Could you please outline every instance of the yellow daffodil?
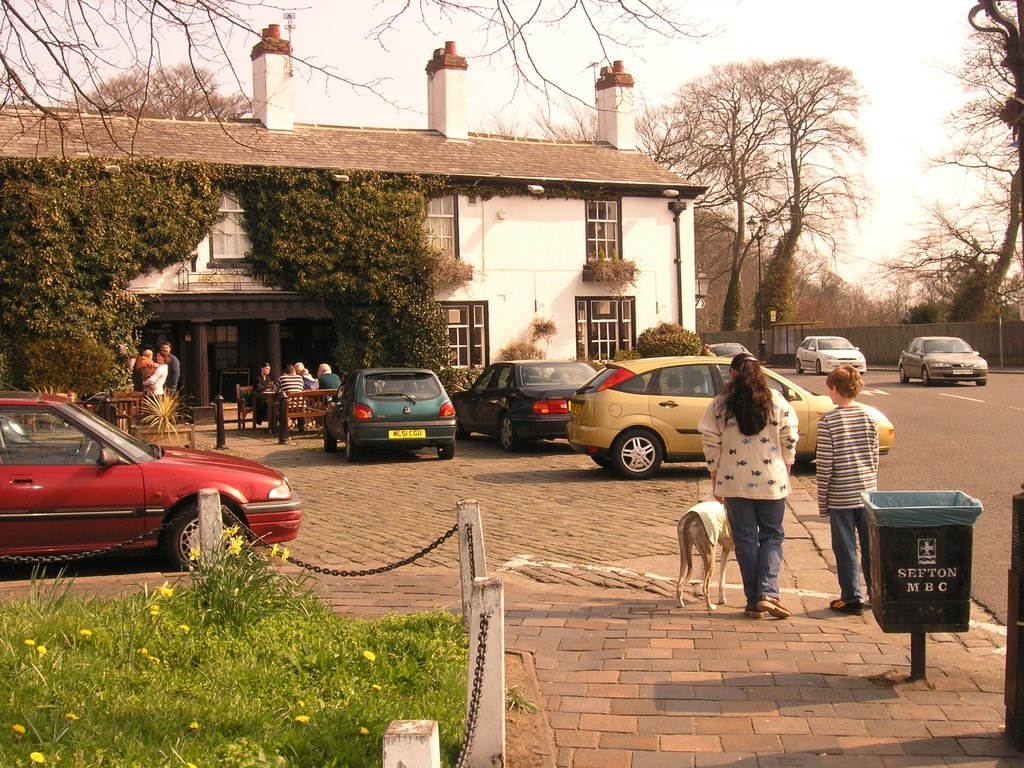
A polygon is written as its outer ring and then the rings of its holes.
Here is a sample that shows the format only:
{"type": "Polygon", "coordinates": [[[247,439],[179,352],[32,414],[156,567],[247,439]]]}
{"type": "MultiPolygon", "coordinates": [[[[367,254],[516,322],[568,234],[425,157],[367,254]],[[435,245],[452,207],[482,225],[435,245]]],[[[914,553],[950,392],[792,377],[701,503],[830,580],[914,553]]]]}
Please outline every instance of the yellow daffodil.
{"type": "Polygon", "coordinates": [[[289,549],[285,546],[281,551],[281,560],[284,562],[288,560],[290,556],[289,549]]]}
{"type": "Polygon", "coordinates": [[[190,629],[189,625],[185,624],[181,624],[177,626],[179,630],[184,633],[189,633],[190,629]]]}
{"type": "Polygon", "coordinates": [[[92,637],[93,634],[91,630],[83,628],[79,630],[79,636],[87,639],[92,637]]]}
{"type": "Polygon", "coordinates": [[[373,663],[376,659],[376,655],[372,651],[366,650],[363,653],[364,658],[373,663]]]}
{"type": "Polygon", "coordinates": [[[165,598],[169,598],[173,596],[174,590],[172,587],[168,586],[166,580],[163,585],[158,588],[158,592],[161,596],[165,598]]]}
{"type": "Polygon", "coordinates": [[[75,721],[79,719],[79,717],[76,713],[72,712],[68,712],[65,716],[66,719],[73,721],[75,721]]]}
{"type": "Polygon", "coordinates": [[[193,721],[191,722],[190,722],[188,727],[190,731],[198,731],[200,728],[199,722],[193,721]]]}
{"type": "Polygon", "coordinates": [[[359,730],[359,734],[365,736],[369,734],[369,730],[365,727],[360,727],[359,730]]]}
{"type": "Polygon", "coordinates": [[[144,647],[142,647],[138,649],[138,653],[143,656],[148,656],[148,649],[144,647]]]}
{"type": "Polygon", "coordinates": [[[234,525],[224,530],[224,538],[230,538],[235,537],[239,532],[240,528],[238,525],[234,525]]]}
{"type": "Polygon", "coordinates": [[[305,706],[305,702],[302,700],[298,700],[297,702],[297,706],[300,708],[304,708],[305,706]]]}
{"type": "Polygon", "coordinates": [[[201,550],[196,547],[191,547],[189,551],[188,559],[193,562],[198,561],[201,557],[201,550]]]}
{"type": "Polygon", "coordinates": [[[33,647],[36,645],[36,641],[33,639],[26,639],[23,641],[26,646],[33,647]]]}
{"type": "Polygon", "coordinates": [[[25,726],[19,723],[17,723],[12,725],[12,731],[16,734],[20,736],[25,734],[26,730],[25,726]]]}
{"type": "Polygon", "coordinates": [[[298,715],[293,719],[297,722],[301,724],[308,724],[310,718],[306,715],[298,715]]]}
{"type": "Polygon", "coordinates": [[[31,762],[39,764],[44,764],[46,761],[45,754],[38,752],[33,752],[29,755],[31,762]]]}
{"type": "Polygon", "coordinates": [[[45,656],[47,652],[47,649],[45,645],[38,645],[36,648],[39,657],[45,656]]]}
{"type": "Polygon", "coordinates": [[[152,656],[148,656],[149,660],[155,664],[159,665],[161,663],[161,659],[158,657],[152,656]]]}
{"type": "Polygon", "coordinates": [[[228,553],[231,555],[236,556],[241,554],[243,539],[239,536],[234,536],[229,540],[228,553]]]}
{"type": "Polygon", "coordinates": [[[187,763],[186,764],[186,768],[199,768],[193,763],[189,762],[187,763]]]}
{"type": "Polygon", "coordinates": [[[381,686],[378,684],[373,684],[372,687],[375,690],[379,691],[381,690],[381,686]]]}
{"type": "Polygon", "coordinates": [[[278,554],[279,550],[279,546],[275,542],[272,546],[270,550],[270,558],[272,559],[278,554]]]}
{"type": "Polygon", "coordinates": [[[154,617],[159,616],[161,612],[160,606],[156,604],[152,604],[149,609],[150,615],[154,617]]]}

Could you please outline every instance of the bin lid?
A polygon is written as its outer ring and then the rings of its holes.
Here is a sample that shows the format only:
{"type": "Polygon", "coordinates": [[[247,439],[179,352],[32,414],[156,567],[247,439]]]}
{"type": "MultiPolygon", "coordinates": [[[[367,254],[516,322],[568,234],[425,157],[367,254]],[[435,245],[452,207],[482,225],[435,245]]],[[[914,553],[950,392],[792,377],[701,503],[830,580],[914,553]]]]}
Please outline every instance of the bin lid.
{"type": "Polygon", "coordinates": [[[961,491],[875,491],[861,493],[867,509],[877,525],[892,527],[914,527],[948,525],[973,525],[982,511],[982,504],[979,500],[961,491]]]}

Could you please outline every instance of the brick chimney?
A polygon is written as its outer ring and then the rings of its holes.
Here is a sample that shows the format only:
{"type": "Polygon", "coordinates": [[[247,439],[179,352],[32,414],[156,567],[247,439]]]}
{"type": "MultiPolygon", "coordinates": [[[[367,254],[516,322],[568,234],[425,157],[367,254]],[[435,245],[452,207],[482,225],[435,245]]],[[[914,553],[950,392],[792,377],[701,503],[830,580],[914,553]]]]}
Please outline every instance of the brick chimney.
{"type": "Polygon", "coordinates": [[[271,24],[262,30],[262,40],[252,48],[251,57],[253,64],[253,114],[267,129],[289,131],[293,130],[293,115],[291,46],[289,41],[281,38],[279,24],[271,24]]]}
{"type": "Polygon", "coordinates": [[[456,54],[456,42],[448,41],[443,49],[436,49],[425,70],[428,77],[428,128],[437,131],[451,139],[468,139],[468,132],[466,74],[468,67],[466,59],[456,54]]]}
{"type": "Polygon", "coordinates": [[[622,61],[614,61],[611,67],[601,67],[600,76],[595,85],[598,116],[598,139],[609,143],[619,150],[636,150],[636,130],[634,110],[633,88],[634,82],[633,77],[625,71],[622,61]]]}

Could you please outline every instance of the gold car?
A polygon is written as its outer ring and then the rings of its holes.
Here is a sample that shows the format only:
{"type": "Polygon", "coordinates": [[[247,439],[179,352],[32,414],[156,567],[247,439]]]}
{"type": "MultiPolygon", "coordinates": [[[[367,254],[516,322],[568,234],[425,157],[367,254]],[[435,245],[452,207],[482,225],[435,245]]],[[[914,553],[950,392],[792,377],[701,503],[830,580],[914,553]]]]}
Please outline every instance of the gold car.
{"type": "MultiPolygon", "coordinates": [[[[700,462],[704,460],[701,434],[696,427],[712,399],[720,392],[729,378],[730,359],[701,356],[647,358],[610,363],[574,394],[569,403],[570,419],[567,430],[568,440],[573,449],[589,456],[598,464],[627,478],[640,479],[653,475],[663,462],[700,462]]],[[[798,415],[799,422],[798,461],[811,461],[815,455],[818,421],[821,415],[835,407],[830,398],[806,390],[771,370],[765,369],[768,384],[786,397],[798,415]]],[[[865,405],[878,424],[881,454],[888,453],[894,442],[894,426],[882,413],[865,405]]]]}

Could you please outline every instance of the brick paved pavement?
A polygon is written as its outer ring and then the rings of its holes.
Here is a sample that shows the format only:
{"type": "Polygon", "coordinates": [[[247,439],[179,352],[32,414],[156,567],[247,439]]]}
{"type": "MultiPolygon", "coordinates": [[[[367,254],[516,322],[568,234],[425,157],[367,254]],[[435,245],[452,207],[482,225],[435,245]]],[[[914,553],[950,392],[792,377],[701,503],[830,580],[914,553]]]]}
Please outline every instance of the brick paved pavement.
{"type": "MultiPolygon", "coordinates": [[[[306,518],[300,538],[290,548],[297,557],[333,568],[356,569],[391,563],[419,549],[453,525],[455,502],[470,497],[481,503],[488,570],[505,582],[507,644],[532,656],[555,746],[550,764],[565,768],[645,768],[735,765],[744,768],[897,768],[923,766],[1024,766],[1003,730],[1004,635],[975,609],[980,624],[967,633],[928,636],[927,681],[909,683],[909,635],[882,633],[872,617],[833,616],[826,605],[836,593],[827,524],[821,524],[810,496],[798,488],[789,501],[782,598],[797,615],[786,621],[744,619],[736,565],[730,565],[729,604],[709,613],[692,601],[683,609],[675,605],[672,580],[677,572],[676,520],[684,509],[709,489],[706,473],[697,466],[672,465],[647,482],[621,482],[563,445],[544,445],[536,452],[508,455],[482,439],[460,444],[454,461],[438,461],[430,454],[346,464],[343,455],[323,455],[314,436],[281,447],[262,433],[228,431],[228,450],[257,458],[283,470],[303,496],[306,518]]],[[[350,579],[320,577],[320,588],[340,613],[368,616],[434,607],[459,609],[457,555],[450,541],[415,565],[373,577],[350,579]]],[[[109,579],[96,579],[96,589],[110,589],[109,579]]]]}

